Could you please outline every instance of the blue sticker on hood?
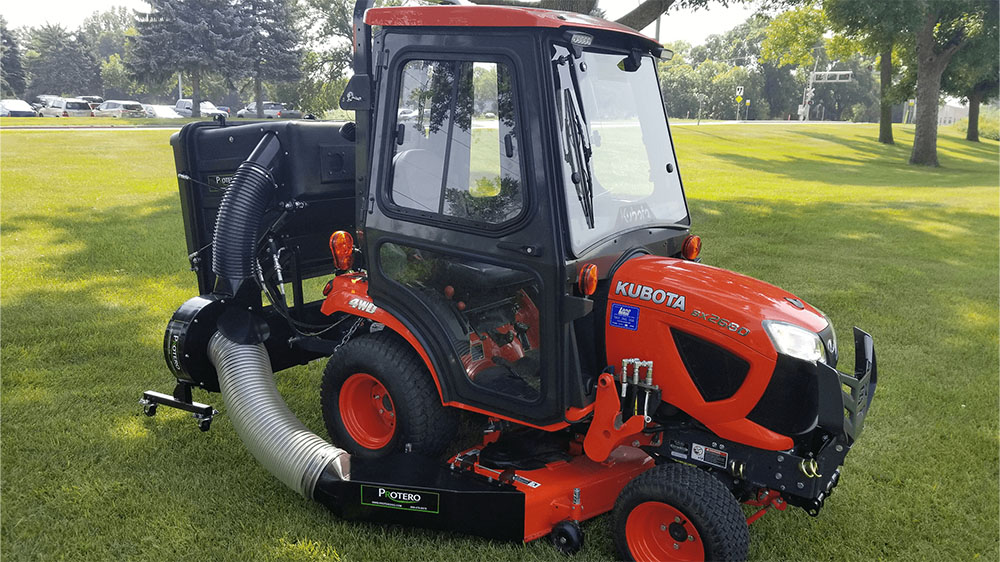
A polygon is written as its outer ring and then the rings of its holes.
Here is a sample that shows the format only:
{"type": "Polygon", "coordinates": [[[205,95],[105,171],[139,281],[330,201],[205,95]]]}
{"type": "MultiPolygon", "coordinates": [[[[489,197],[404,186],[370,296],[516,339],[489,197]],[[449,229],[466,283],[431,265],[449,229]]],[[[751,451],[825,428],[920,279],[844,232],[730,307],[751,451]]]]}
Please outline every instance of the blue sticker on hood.
{"type": "Polygon", "coordinates": [[[620,304],[613,304],[609,321],[610,326],[636,331],[638,326],[638,322],[640,310],[639,307],[620,304]]]}

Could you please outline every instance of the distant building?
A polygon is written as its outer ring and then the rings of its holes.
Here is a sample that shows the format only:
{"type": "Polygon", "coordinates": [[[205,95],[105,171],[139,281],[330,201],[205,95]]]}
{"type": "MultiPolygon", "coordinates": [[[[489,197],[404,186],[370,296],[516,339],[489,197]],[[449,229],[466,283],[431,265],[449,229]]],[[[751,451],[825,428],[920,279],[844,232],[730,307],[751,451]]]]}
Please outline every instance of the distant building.
{"type": "MultiPolygon", "coordinates": [[[[967,118],[969,110],[967,105],[962,105],[956,100],[951,100],[939,106],[938,117],[938,126],[944,126],[951,125],[962,119],[967,118]]],[[[894,105],[892,109],[892,123],[900,123],[913,124],[915,121],[915,100],[907,100],[909,101],[894,105]]]]}

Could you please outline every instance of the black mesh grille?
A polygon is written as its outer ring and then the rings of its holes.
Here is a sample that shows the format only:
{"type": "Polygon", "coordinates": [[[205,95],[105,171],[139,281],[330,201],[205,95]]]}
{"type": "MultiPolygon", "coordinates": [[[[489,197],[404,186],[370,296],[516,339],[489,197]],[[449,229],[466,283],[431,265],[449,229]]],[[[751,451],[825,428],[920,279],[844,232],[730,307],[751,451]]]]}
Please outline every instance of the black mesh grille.
{"type": "Polygon", "coordinates": [[[744,381],[749,370],[749,363],[736,355],[718,346],[698,337],[672,329],[673,338],[683,363],[698,390],[704,399],[709,402],[725,399],[734,395],[744,381]]]}

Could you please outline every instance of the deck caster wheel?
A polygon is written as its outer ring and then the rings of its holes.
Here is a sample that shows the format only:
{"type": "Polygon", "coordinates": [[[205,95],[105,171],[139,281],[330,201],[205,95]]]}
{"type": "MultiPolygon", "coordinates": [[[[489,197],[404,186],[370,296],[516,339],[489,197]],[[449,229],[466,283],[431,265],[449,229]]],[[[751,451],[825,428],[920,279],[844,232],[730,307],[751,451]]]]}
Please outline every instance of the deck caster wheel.
{"type": "Polygon", "coordinates": [[[157,407],[157,403],[148,403],[143,405],[143,412],[146,416],[151,417],[156,416],[157,407]]]}
{"type": "Polygon", "coordinates": [[[584,540],[583,532],[578,523],[574,521],[561,521],[554,526],[550,535],[550,539],[557,550],[564,555],[572,555],[578,552],[582,548],[584,540]]]}
{"type": "Polygon", "coordinates": [[[205,432],[209,431],[211,424],[212,419],[201,419],[196,422],[200,431],[205,432]]]}

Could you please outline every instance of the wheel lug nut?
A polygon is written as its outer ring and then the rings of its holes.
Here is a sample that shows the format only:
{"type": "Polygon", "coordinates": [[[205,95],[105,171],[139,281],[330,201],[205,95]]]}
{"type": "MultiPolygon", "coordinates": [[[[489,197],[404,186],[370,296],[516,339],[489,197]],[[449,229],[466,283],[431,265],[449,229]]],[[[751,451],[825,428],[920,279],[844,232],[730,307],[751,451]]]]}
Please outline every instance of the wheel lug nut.
{"type": "Polygon", "coordinates": [[[687,540],[690,541],[694,541],[695,539],[696,538],[692,535],[688,535],[687,540]]]}
{"type": "Polygon", "coordinates": [[[660,527],[661,531],[666,531],[667,529],[666,525],[661,525],[660,527]]]}
{"type": "Polygon", "coordinates": [[[673,520],[677,523],[681,523],[682,521],[683,520],[679,517],[675,517],[675,520],[673,520]]]}
{"type": "Polygon", "coordinates": [[[674,542],[673,547],[675,550],[679,549],[679,544],[675,543],[674,542]]]}

